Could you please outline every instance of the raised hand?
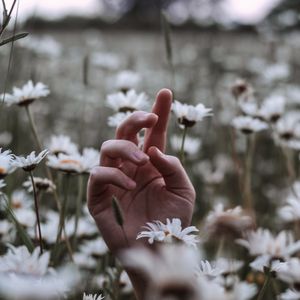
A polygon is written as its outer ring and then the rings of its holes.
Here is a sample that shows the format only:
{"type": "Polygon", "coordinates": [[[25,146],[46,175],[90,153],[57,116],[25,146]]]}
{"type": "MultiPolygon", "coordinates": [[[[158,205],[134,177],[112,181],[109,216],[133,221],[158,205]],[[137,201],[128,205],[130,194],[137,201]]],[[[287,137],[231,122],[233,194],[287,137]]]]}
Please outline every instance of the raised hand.
{"type": "Polygon", "coordinates": [[[172,92],[164,88],[158,94],[151,113],[139,111],[135,112],[129,117],[117,128],[115,139],[104,142],[101,147],[101,153],[100,166],[94,168],[90,176],[88,187],[88,205],[91,212],[105,241],[112,252],[116,253],[124,248],[133,246],[137,244],[145,243],[145,241],[136,240],[137,235],[145,224],[154,220],[165,222],[167,218],[181,218],[183,226],[188,226],[191,220],[195,198],[195,191],[185,171],[178,158],[164,154],[166,144],[167,128],[172,101],[172,92]],[[112,196],[116,196],[120,203],[124,216],[124,232],[116,221],[112,206],[112,196]],[[138,132],[146,127],[144,145],[142,151],[138,146],[138,132]]]}

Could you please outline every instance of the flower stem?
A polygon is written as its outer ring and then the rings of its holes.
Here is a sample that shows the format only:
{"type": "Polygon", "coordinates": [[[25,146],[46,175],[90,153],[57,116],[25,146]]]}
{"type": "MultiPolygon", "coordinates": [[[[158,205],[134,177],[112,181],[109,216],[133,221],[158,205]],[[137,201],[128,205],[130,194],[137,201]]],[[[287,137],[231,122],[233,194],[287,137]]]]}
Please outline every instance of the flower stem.
{"type": "Polygon", "coordinates": [[[38,147],[38,150],[40,151],[44,150],[42,148],[42,145],[38,136],[36,126],[32,115],[30,110],[29,105],[26,105],[25,107],[28,118],[33,135],[35,140],[38,147]]]}
{"type": "Polygon", "coordinates": [[[263,300],[264,298],[265,293],[268,287],[270,280],[270,274],[268,273],[263,285],[259,293],[257,300],[263,300]]]}
{"type": "Polygon", "coordinates": [[[77,248],[76,247],[77,241],[77,236],[78,224],[81,212],[82,207],[82,203],[83,185],[83,176],[81,175],[79,175],[78,180],[78,192],[76,204],[76,210],[74,228],[74,232],[73,249],[77,248]]]}
{"type": "Polygon", "coordinates": [[[255,146],[255,136],[251,136],[247,138],[247,142],[248,148],[246,160],[245,165],[244,194],[244,207],[250,211],[253,209],[252,189],[251,184],[252,184],[251,175],[253,154],[255,146]]]}
{"type": "Polygon", "coordinates": [[[43,252],[42,238],[40,222],[39,214],[38,199],[35,185],[33,175],[31,170],[29,173],[30,176],[33,189],[34,199],[35,206],[35,210],[37,222],[38,232],[38,236],[40,248],[40,254],[44,253],[43,252]]]}
{"type": "MultiPolygon", "coordinates": [[[[31,129],[32,132],[36,143],[38,147],[39,151],[42,151],[42,145],[38,136],[38,134],[36,129],[36,125],[30,109],[29,106],[30,105],[25,106],[31,129]]],[[[56,204],[57,208],[59,213],[61,214],[61,210],[62,208],[60,203],[59,198],[56,191],[54,189],[53,194],[56,204]]],[[[71,259],[72,261],[72,249],[69,240],[65,233],[65,241],[71,259]]],[[[46,164],[45,167],[45,168],[47,176],[51,181],[53,181],[53,177],[49,168],[46,164]]],[[[65,228],[63,226],[64,234],[65,232],[65,228]]]]}
{"type": "Polygon", "coordinates": [[[182,164],[184,164],[185,155],[184,150],[185,141],[187,132],[187,128],[185,125],[183,132],[181,147],[180,154],[180,159],[182,164]]]}
{"type": "MultiPolygon", "coordinates": [[[[59,220],[59,224],[57,233],[55,249],[55,258],[57,258],[59,244],[61,240],[61,236],[64,228],[65,228],[65,220],[66,210],[68,199],[68,193],[69,179],[69,175],[68,173],[65,177],[64,184],[64,199],[61,208],[59,220]]],[[[65,229],[64,232],[65,238],[67,238],[67,235],[65,229]]]]}

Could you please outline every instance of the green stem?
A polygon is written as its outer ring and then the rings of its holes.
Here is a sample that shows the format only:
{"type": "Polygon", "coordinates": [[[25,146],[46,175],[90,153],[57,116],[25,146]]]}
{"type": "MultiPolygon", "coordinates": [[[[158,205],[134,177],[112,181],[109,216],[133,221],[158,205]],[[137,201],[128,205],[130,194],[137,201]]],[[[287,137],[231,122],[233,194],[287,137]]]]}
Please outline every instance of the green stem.
{"type": "Polygon", "coordinates": [[[224,235],[222,235],[219,242],[218,248],[216,254],[216,259],[220,257],[221,257],[224,247],[225,242],[225,238],[224,235]]]}
{"type": "Polygon", "coordinates": [[[257,300],[263,300],[264,298],[265,293],[267,289],[271,278],[270,279],[270,274],[268,273],[263,285],[259,293],[257,300]]]}
{"type": "Polygon", "coordinates": [[[183,130],[182,142],[181,144],[180,157],[181,163],[184,164],[185,155],[184,150],[185,141],[187,132],[187,127],[185,126],[183,130]]]}
{"type": "Polygon", "coordinates": [[[255,136],[251,136],[247,138],[247,142],[248,148],[246,160],[245,165],[245,171],[244,192],[244,208],[245,208],[251,211],[253,209],[252,188],[252,182],[251,178],[252,165],[253,154],[255,146],[255,136]]]}
{"type": "MultiPolygon", "coordinates": [[[[64,228],[65,228],[65,220],[66,210],[68,199],[68,194],[69,178],[69,174],[67,174],[64,179],[64,200],[62,204],[60,214],[59,221],[59,225],[56,239],[55,250],[55,255],[56,253],[55,259],[58,253],[59,244],[61,240],[61,236],[64,228]]],[[[67,238],[66,232],[64,231],[65,238],[67,238]]]]}
{"type": "Polygon", "coordinates": [[[34,198],[35,208],[36,217],[38,230],[38,237],[40,248],[40,254],[44,253],[43,252],[42,238],[40,222],[39,214],[38,199],[35,185],[33,175],[31,170],[29,173],[30,176],[33,189],[34,198]]]}
{"type": "Polygon", "coordinates": [[[33,135],[35,140],[38,147],[38,150],[40,151],[44,150],[42,148],[42,145],[38,136],[36,126],[32,115],[30,110],[29,105],[26,105],[25,107],[28,118],[33,135]]]}
{"type": "Polygon", "coordinates": [[[77,235],[78,225],[80,217],[82,207],[82,203],[83,185],[83,176],[81,175],[79,175],[78,180],[78,192],[76,204],[76,211],[74,229],[74,234],[73,249],[75,249],[77,244],[77,235]]]}
{"type": "MultiPolygon", "coordinates": [[[[33,117],[30,110],[29,105],[25,106],[25,107],[32,132],[36,143],[38,147],[39,151],[42,151],[42,145],[38,136],[38,134],[36,129],[36,125],[33,117]]],[[[63,228],[65,235],[65,239],[66,245],[71,259],[72,261],[72,250],[69,239],[66,234],[65,229],[66,228],[63,228]]],[[[61,206],[57,192],[54,189],[53,194],[56,204],[57,208],[59,213],[61,214],[61,206]]],[[[45,167],[45,168],[47,175],[48,179],[49,179],[54,182],[53,177],[49,168],[46,164],[45,167]]]]}

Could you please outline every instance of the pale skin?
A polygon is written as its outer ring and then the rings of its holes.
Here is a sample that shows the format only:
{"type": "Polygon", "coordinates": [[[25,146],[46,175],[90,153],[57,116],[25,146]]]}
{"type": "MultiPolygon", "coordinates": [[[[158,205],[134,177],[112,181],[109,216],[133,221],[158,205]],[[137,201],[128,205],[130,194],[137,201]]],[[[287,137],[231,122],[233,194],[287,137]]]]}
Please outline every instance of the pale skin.
{"type": "MultiPolygon", "coordinates": [[[[157,96],[151,113],[136,111],[116,129],[115,139],[105,141],[102,145],[100,151],[100,165],[92,170],[89,180],[88,189],[88,205],[90,212],[94,218],[101,233],[110,250],[117,256],[124,249],[141,245],[145,247],[148,245],[146,240],[136,240],[137,235],[148,222],[159,220],[165,223],[167,218],[180,218],[184,227],[189,226],[191,221],[195,199],[195,191],[179,159],[175,157],[164,154],[166,145],[167,130],[172,100],[172,92],[167,89],[161,89],[157,96]],[[117,222],[112,207],[112,199],[114,195],[119,201],[124,217],[123,231],[117,222]],[[145,139],[143,149],[138,148],[138,132],[146,127],[145,139]]],[[[129,271],[138,299],[142,299],[146,284],[136,276],[129,271]]]]}

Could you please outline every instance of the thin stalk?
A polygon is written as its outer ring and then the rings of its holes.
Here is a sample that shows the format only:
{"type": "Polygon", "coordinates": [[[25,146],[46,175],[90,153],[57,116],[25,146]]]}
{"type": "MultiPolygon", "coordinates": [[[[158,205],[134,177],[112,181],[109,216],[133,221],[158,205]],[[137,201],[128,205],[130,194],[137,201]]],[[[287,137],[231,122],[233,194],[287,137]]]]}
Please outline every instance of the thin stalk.
{"type": "Polygon", "coordinates": [[[267,289],[271,278],[270,279],[270,274],[268,273],[263,285],[259,293],[257,300],[263,300],[264,298],[265,293],[267,289]]]}
{"type": "MultiPolygon", "coordinates": [[[[26,112],[29,120],[30,126],[32,132],[36,143],[38,147],[39,151],[42,151],[42,145],[39,138],[37,131],[35,122],[30,110],[29,106],[26,106],[26,112]]],[[[71,245],[69,239],[66,234],[64,226],[63,225],[63,229],[65,236],[65,240],[66,244],[71,260],[74,260],[72,259],[73,255],[71,245]]],[[[57,192],[54,189],[53,194],[56,204],[57,208],[59,213],[61,214],[61,209],[62,209],[57,192]]],[[[45,167],[45,168],[48,179],[50,179],[52,181],[53,181],[53,177],[49,168],[46,164],[45,167]]]]}
{"type": "Polygon", "coordinates": [[[76,204],[75,225],[74,223],[74,234],[73,249],[77,248],[76,247],[77,241],[77,235],[78,225],[80,217],[82,206],[83,187],[83,175],[79,175],[78,180],[78,192],[76,204]]]}
{"type": "MultiPolygon", "coordinates": [[[[59,225],[56,240],[55,248],[55,253],[57,256],[58,252],[59,244],[61,240],[61,236],[64,228],[65,228],[65,221],[66,211],[68,199],[69,178],[70,175],[68,173],[65,177],[64,184],[64,200],[62,204],[60,214],[59,221],[59,225]]],[[[65,239],[67,239],[67,236],[66,231],[64,231],[65,239]]],[[[68,243],[67,246],[68,248],[68,243]]],[[[72,259],[72,254],[71,257],[72,259]]]]}
{"type": "Polygon", "coordinates": [[[180,154],[180,159],[182,164],[184,164],[185,156],[184,150],[185,142],[187,132],[187,128],[185,125],[183,132],[181,147],[180,154]]]}
{"type": "Polygon", "coordinates": [[[35,122],[34,121],[31,111],[28,104],[27,106],[26,104],[25,109],[27,114],[31,129],[32,132],[35,140],[38,147],[39,151],[42,151],[42,145],[38,136],[38,135],[35,122]]]}
{"type": "Polygon", "coordinates": [[[247,137],[247,141],[248,149],[246,159],[245,166],[244,193],[244,208],[250,211],[253,210],[252,188],[252,165],[253,155],[255,147],[255,136],[249,136],[251,137],[247,137]]]}
{"type": "Polygon", "coordinates": [[[43,252],[42,238],[40,222],[39,214],[38,199],[35,185],[33,175],[31,170],[29,173],[30,176],[33,189],[34,198],[35,208],[36,218],[38,230],[38,237],[40,248],[40,254],[44,253],[43,252]]]}

